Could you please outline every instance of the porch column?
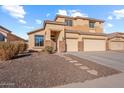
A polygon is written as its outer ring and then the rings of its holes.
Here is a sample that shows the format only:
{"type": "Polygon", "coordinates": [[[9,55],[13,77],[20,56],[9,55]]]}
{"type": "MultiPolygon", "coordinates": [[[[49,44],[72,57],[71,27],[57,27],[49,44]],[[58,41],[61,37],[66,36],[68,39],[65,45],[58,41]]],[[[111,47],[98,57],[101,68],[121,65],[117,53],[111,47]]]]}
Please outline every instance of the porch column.
{"type": "Polygon", "coordinates": [[[65,33],[63,29],[62,31],[60,31],[58,38],[58,52],[65,52],[65,36],[64,35],[65,33]]]}
{"type": "Polygon", "coordinates": [[[49,29],[46,31],[45,38],[45,46],[52,46],[51,39],[51,31],[49,29]]]}

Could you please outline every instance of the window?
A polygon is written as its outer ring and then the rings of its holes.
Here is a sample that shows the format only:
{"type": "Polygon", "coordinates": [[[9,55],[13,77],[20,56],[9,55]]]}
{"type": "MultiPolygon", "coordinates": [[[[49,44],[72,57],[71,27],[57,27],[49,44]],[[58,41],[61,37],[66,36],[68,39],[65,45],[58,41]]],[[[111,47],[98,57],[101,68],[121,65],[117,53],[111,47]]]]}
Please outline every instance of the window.
{"type": "Polygon", "coordinates": [[[44,36],[40,35],[35,35],[35,46],[43,46],[44,44],[44,36]]]}
{"type": "Polygon", "coordinates": [[[72,20],[68,19],[66,19],[65,22],[66,26],[72,26],[72,20]]]}
{"type": "Polygon", "coordinates": [[[4,34],[3,36],[0,32],[0,41],[4,41],[5,39],[4,34]]]}
{"type": "Polygon", "coordinates": [[[94,28],[95,26],[95,22],[89,22],[89,26],[90,28],[94,28]]]}

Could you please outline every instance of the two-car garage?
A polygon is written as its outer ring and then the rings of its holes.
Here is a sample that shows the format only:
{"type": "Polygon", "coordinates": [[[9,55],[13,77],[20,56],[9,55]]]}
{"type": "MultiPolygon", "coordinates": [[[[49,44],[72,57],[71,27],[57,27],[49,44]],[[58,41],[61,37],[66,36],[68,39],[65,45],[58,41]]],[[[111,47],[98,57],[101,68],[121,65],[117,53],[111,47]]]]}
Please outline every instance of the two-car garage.
{"type": "Polygon", "coordinates": [[[90,39],[84,39],[84,51],[105,51],[106,49],[106,40],[98,40],[92,39],[94,40],[90,39]]]}
{"type": "MultiPolygon", "coordinates": [[[[104,40],[96,40],[92,39],[94,40],[90,39],[84,39],[82,44],[83,48],[82,46],[83,49],[81,50],[86,51],[105,51],[106,49],[106,41],[104,40]]],[[[79,49],[78,44],[78,39],[66,39],[67,51],[69,52],[74,51],[74,52],[78,51],[78,47],[79,49]]]]}

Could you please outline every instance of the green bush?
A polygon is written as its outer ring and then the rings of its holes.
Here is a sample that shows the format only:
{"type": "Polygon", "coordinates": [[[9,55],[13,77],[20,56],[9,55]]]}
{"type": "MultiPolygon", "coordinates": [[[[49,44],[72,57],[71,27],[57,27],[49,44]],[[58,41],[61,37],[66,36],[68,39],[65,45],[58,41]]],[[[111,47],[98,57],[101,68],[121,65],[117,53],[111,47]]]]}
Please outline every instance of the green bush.
{"type": "Polygon", "coordinates": [[[53,53],[53,47],[49,46],[46,46],[45,48],[45,52],[46,51],[51,54],[53,53]]]}
{"type": "Polygon", "coordinates": [[[0,42],[0,60],[8,60],[14,58],[16,56],[20,53],[23,53],[26,49],[27,47],[28,46],[23,43],[21,43],[13,42],[15,43],[7,42],[0,42]]]}

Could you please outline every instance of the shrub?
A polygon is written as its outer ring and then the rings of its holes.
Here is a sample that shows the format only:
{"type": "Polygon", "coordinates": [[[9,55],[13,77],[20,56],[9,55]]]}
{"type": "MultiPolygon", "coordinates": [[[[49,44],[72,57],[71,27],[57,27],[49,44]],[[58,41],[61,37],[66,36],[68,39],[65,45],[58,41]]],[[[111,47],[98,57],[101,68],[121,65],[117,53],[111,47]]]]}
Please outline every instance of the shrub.
{"type": "Polygon", "coordinates": [[[19,53],[24,53],[22,52],[26,51],[27,47],[27,44],[22,42],[17,42],[19,47],[19,53]]]}
{"type": "Polygon", "coordinates": [[[19,53],[19,50],[18,45],[10,43],[1,42],[0,45],[0,59],[3,60],[8,60],[12,58],[19,53]]]}
{"type": "Polygon", "coordinates": [[[53,47],[49,46],[46,46],[45,48],[45,52],[46,51],[51,54],[53,53],[53,47]]]}
{"type": "Polygon", "coordinates": [[[15,42],[14,43],[8,42],[0,42],[0,59],[3,60],[8,60],[14,58],[16,56],[20,53],[22,53],[26,50],[27,46],[27,45],[23,43],[19,43],[15,42]]]}

